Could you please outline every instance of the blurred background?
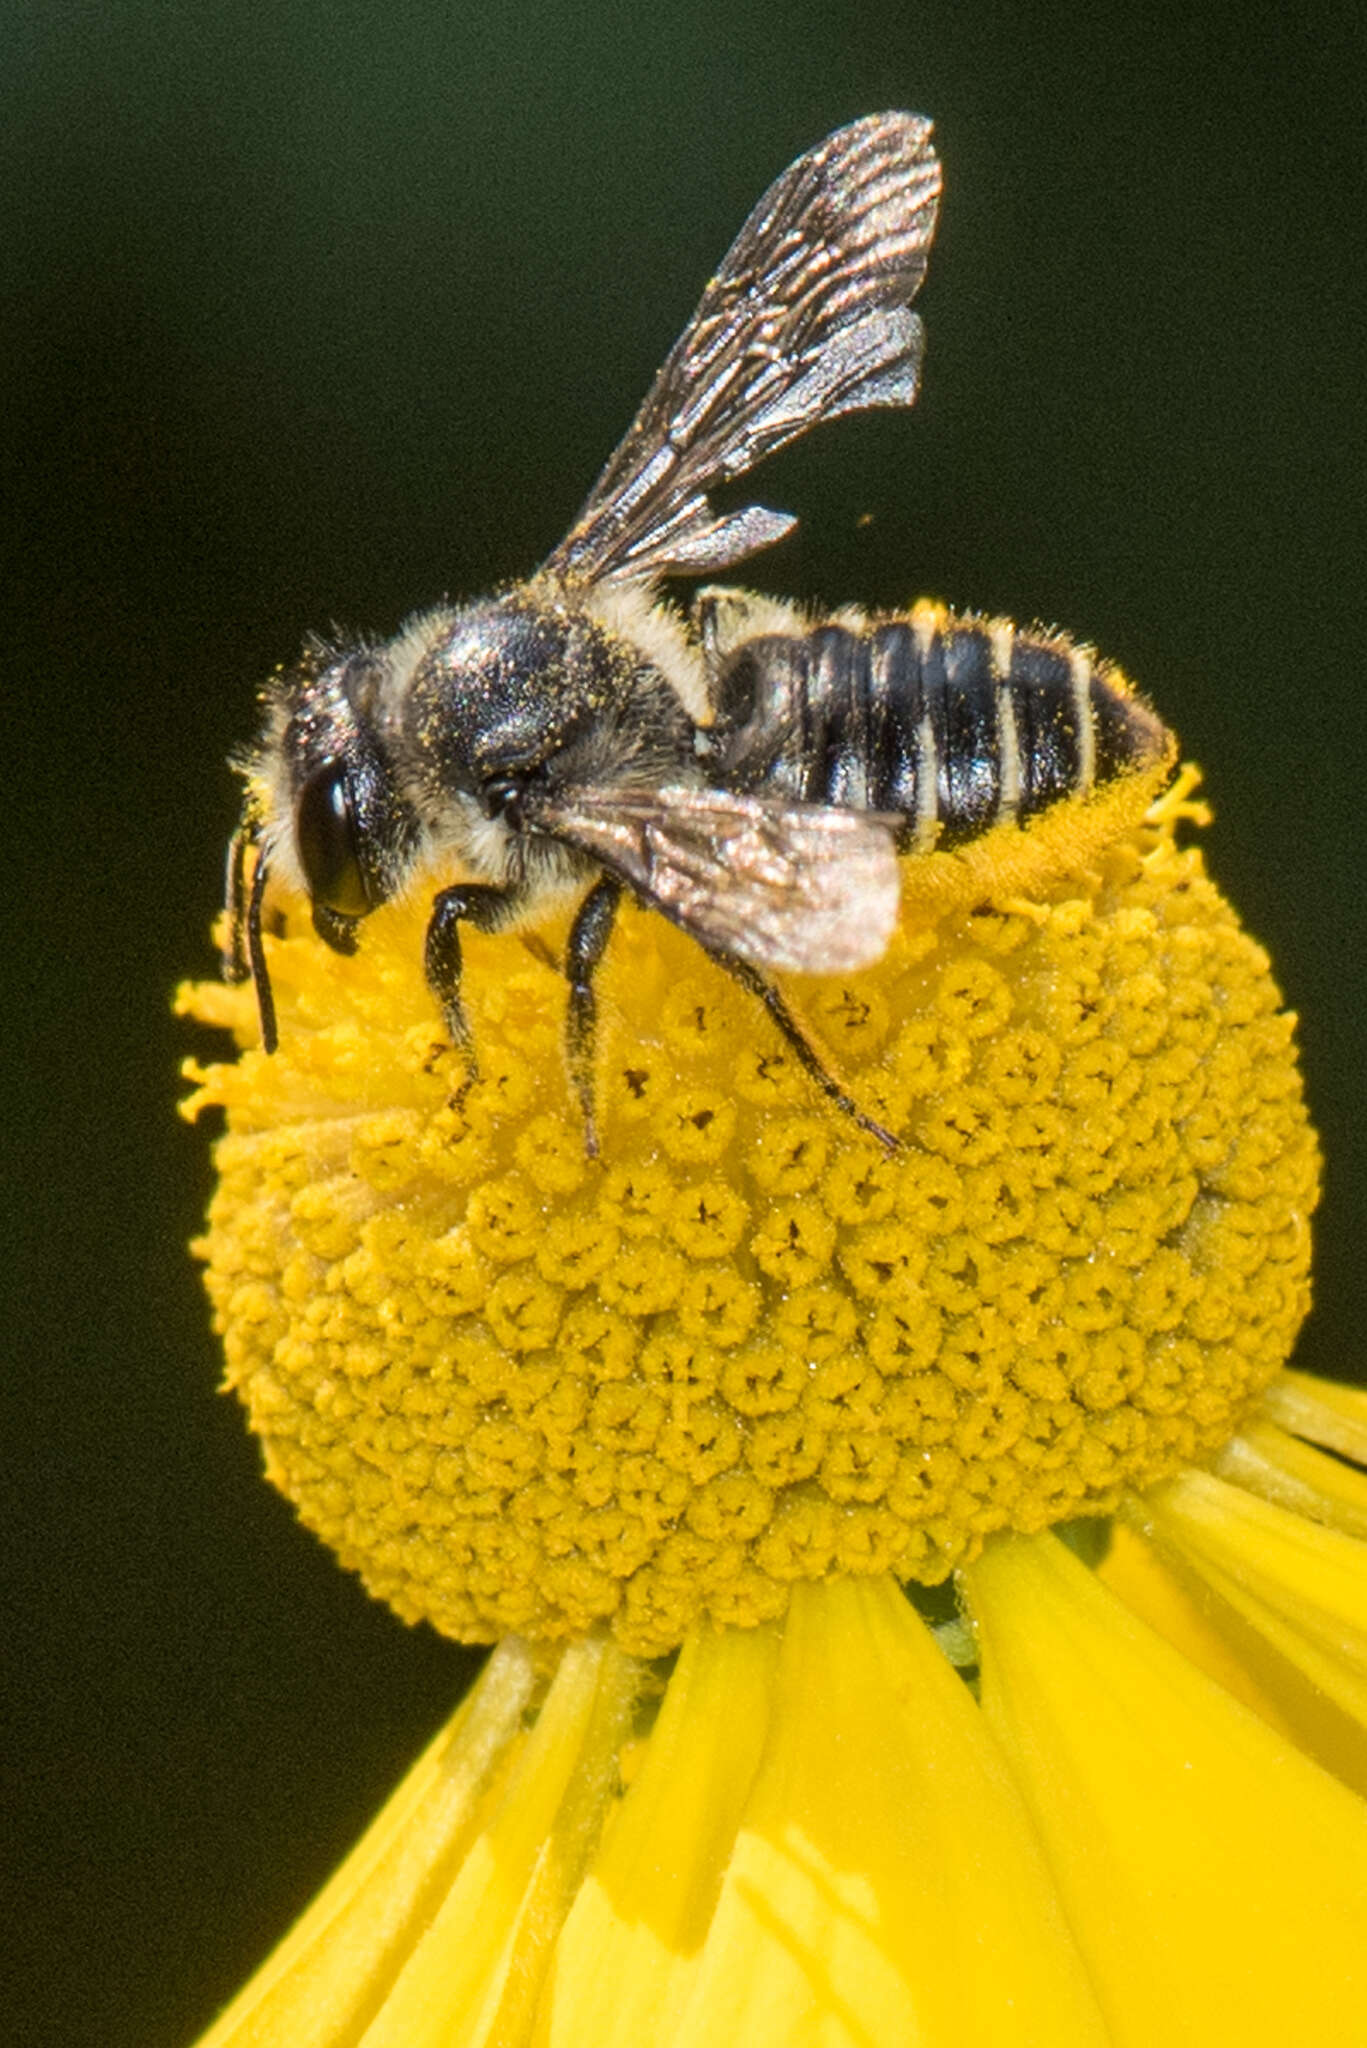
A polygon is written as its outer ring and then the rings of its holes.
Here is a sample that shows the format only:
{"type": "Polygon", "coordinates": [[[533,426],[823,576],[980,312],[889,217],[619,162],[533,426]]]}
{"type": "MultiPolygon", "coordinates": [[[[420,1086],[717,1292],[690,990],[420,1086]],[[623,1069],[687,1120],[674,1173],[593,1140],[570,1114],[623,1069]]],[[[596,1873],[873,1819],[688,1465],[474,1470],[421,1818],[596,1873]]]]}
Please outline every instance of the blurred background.
{"type": "Polygon", "coordinates": [[[1359,821],[1364,762],[1363,17],[1359,8],[944,0],[674,0],[673,6],[373,4],[373,0],[74,0],[7,8],[0,118],[3,320],[6,1050],[4,1239],[12,1336],[4,1382],[6,1932],[15,1947],[0,2035],[33,2046],[176,2048],[208,2021],[348,1847],[464,1684],[467,1654],[374,1608],[265,1487],[236,1410],[214,1392],[219,1367],[186,1245],[207,1199],[207,1145],[173,1114],[186,1038],[167,1010],[178,977],[212,968],[207,935],[237,796],[224,759],[252,731],[254,687],[311,626],[392,630],[410,608],[527,572],[561,534],[751,203],[793,155],[857,113],[904,105],[934,115],[947,175],[943,223],[922,304],[930,334],[924,397],[914,414],[844,421],[769,465],[759,495],[802,514],[800,533],[753,571],[772,590],[894,604],[917,594],[1070,626],[1140,678],[1206,771],[1219,820],[1208,853],[1300,1010],[1308,1085],[1330,1160],[1306,1365],[1362,1374],[1364,1171],[1360,1078],[1367,979],[1359,821]]]}

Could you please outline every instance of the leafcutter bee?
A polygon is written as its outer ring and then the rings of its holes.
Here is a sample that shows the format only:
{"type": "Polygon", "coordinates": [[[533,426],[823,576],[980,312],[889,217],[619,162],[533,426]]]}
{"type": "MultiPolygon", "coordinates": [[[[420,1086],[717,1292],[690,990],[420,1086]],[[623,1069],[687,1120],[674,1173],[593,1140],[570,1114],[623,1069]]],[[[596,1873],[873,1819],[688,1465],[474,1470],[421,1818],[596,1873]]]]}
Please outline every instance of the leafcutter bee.
{"type": "Polygon", "coordinates": [[[278,1041],[263,935],[263,908],[272,875],[308,894],[317,934],[338,953],[354,952],[367,913],[432,874],[424,970],[451,1041],[474,1078],[479,1057],[461,996],[461,924],[487,932],[538,920],[557,898],[577,900],[566,949],[568,1063],[594,1153],[594,983],[624,891],[674,921],[760,1001],[819,1090],[885,1145],[894,1140],[855,1104],[812,1044],[773,976],[851,973],[882,956],[899,916],[901,869],[1000,832],[1023,833],[1054,808],[1172,759],[1172,736],[1117,672],[1065,638],[924,607],[902,615],[839,614],[823,622],[740,590],[704,588],[686,615],[660,592],[661,579],[721,572],[779,539],[795,521],[757,505],[718,511],[708,495],[820,422],[862,408],[911,405],[918,389],[924,330],[913,310],[934,230],[941,176],[926,119],[886,112],[841,129],[785,170],[752,212],[568,534],[531,579],[481,602],[436,605],[385,642],[330,645],[316,640],[266,687],[264,731],[243,767],[248,799],[229,854],[227,974],[254,977],[266,1050],[278,1041]]]}

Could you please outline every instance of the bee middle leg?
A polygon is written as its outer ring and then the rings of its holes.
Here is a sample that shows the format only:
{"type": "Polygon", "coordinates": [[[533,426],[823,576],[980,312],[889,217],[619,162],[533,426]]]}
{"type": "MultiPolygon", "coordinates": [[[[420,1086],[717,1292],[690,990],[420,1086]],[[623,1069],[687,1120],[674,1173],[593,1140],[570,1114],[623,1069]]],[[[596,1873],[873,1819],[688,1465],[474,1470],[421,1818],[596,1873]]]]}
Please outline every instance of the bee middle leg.
{"type": "Polygon", "coordinates": [[[468,1084],[479,1079],[478,1063],[472,1034],[460,992],[462,965],[459,925],[463,920],[482,933],[496,933],[513,920],[523,907],[524,897],[522,890],[483,884],[456,885],[442,891],[434,898],[425,937],[424,962],[427,983],[440,1006],[451,1043],[464,1060],[468,1084]]]}
{"type": "Polygon", "coordinates": [[[594,1050],[596,1030],[596,1001],[592,981],[608,942],[622,894],[622,884],[613,877],[602,874],[581,902],[568,935],[565,969],[570,985],[566,1043],[571,1080],[584,1114],[586,1156],[597,1158],[599,1147],[595,1116],[594,1085],[594,1050]]]}
{"type": "Polygon", "coordinates": [[[793,1051],[804,1070],[833,1104],[890,1153],[900,1150],[896,1137],[859,1108],[831,1074],[793,1016],[779,990],[749,962],[708,947],[709,955],[762,1003],[776,1026],[793,1051]]]}

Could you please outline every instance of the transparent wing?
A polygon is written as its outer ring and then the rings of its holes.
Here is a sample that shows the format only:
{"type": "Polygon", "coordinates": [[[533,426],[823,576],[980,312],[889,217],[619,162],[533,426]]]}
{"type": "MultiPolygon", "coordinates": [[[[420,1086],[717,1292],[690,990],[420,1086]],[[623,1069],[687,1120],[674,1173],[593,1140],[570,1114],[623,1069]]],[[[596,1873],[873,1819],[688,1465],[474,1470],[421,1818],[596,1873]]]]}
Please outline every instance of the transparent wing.
{"type": "Polygon", "coordinates": [[[555,573],[599,580],[722,570],[781,537],[796,522],[759,506],[719,515],[708,501],[709,488],[739,475],[819,421],[863,407],[912,404],[918,387],[924,329],[908,305],[922,282],[935,223],[941,174],[927,119],[889,112],[844,127],[797,161],[770,187],[745,224],[571,530],[546,564],[555,573]]]}
{"type": "Polygon", "coordinates": [[[678,787],[651,791],[576,791],[537,809],[532,822],[586,852],[705,946],[775,971],[834,973],[870,966],[885,951],[897,922],[900,888],[893,835],[898,819],[813,805],[785,804],[734,794],[678,787]]]}

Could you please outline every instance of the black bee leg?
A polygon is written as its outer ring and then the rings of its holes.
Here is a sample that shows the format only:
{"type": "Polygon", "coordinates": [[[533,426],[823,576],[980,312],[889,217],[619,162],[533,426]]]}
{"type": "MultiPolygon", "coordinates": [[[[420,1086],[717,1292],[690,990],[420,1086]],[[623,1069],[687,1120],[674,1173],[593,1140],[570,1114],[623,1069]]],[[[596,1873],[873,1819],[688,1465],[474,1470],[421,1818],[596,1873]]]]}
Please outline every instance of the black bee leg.
{"type": "Polygon", "coordinates": [[[424,960],[426,980],[440,1006],[451,1043],[464,1060],[468,1084],[478,1079],[478,1065],[472,1036],[460,992],[462,958],[458,927],[462,919],[478,930],[489,934],[503,928],[515,917],[523,902],[519,891],[478,884],[454,886],[440,892],[434,899],[425,939],[424,960]]]}
{"type": "Polygon", "coordinates": [[[594,1055],[596,1012],[593,977],[605,951],[622,893],[622,884],[606,874],[595,883],[581,903],[569,933],[565,966],[570,989],[567,1023],[567,1053],[571,1079],[584,1113],[586,1156],[596,1158],[599,1150],[594,1107],[594,1055]]]}
{"type": "Polygon", "coordinates": [[[249,845],[255,843],[255,832],[245,823],[234,831],[228,845],[225,881],[226,938],[221,957],[222,978],[227,982],[241,984],[251,972],[245,944],[245,926],[247,910],[245,859],[249,845]]]}
{"type": "Polygon", "coordinates": [[[759,999],[805,1070],[831,1102],[890,1153],[899,1150],[896,1137],[861,1110],[824,1066],[819,1055],[807,1039],[778,990],[750,963],[708,948],[709,954],[739,982],[759,999]]]}
{"type": "Polygon", "coordinates": [[[273,996],[263,943],[262,926],[265,889],[269,874],[267,857],[259,850],[246,907],[245,926],[247,959],[257,1001],[262,1047],[268,1055],[274,1054],[278,1046],[278,1030],[273,996]]]}

